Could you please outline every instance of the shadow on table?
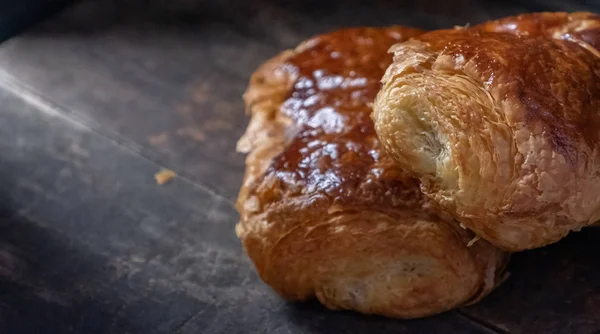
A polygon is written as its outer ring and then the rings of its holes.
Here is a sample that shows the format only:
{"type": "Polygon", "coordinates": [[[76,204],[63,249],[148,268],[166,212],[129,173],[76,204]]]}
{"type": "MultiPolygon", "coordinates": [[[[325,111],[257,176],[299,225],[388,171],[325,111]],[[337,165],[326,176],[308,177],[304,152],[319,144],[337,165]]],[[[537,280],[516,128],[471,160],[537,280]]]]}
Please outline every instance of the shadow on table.
{"type": "Polygon", "coordinates": [[[179,31],[194,30],[223,25],[236,27],[240,32],[256,36],[294,34],[302,33],[310,35],[346,26],[370,25],[375,26],[398,24],[413,26],[429,29],[476,23],[497,17],[517,14],[521,12],[566,9],[577,7],[566,1],[561,5],[532,1],[526,4],[517,1],[487,0],[464,0],[452,1],[440,0],[410,1],[406,0],[396,1],[383,0],[369,1],[364,0],[302,1],[270,0],[249,1],[237,0],[223,0],[219,1],[197,0],[188,1],[180,0],[171,1],[153,0],[130,0],[122,1],[92,0],[79,3],[63,13],[59,24],[45,24],[31,32],[38,35],[77,34],[98,33],[106,29],[130,27],[166,30],[174,29],[179,31]]]}
{"type": "Polygon", "coordinates": [[[307,333],[319,334],[340,333],[427,333],[432,333],[439,332],[440,328],[444,328],[448,332],[464,332],[469,329],[473,330],[473,325],[462,319],[452,312],[421,319],[405,320],[391,319],[380,316],[370,315],[360,315],[355,312],[345,311],[332,311],[327,309],[316,301],[312,302],[289,304],[286,313],[290,321],[307,333]]]}
{"type": "Polygon", "coordinates": [[[487,319],[501,328],[509,331],[525,333],[560,332],[587,332],[591,329],[600,329],[600,271],[597,265],[600,248],[600,227],[589,227],[579,232],[574,232],[558,243],[542,248],[513,255],[509,269],[511,276],[502,286],[481,302],[462,311],[479,318],[487,319]],[[507,327],[502,324],[513,324],[507,327]]]}
{"type": "Polygon", "coordinates": [[[145,295],[135,291],[137,277],[122,273],[105,258],[47,228],[41,227],[23,216],[27,212],[15,213],[4,198],[0,207],[0,333],[86,333],[129,332],[140,333],[169,332],[203,307],[198,300],[176,293],[163,294],[147,289],[145,295]]]}

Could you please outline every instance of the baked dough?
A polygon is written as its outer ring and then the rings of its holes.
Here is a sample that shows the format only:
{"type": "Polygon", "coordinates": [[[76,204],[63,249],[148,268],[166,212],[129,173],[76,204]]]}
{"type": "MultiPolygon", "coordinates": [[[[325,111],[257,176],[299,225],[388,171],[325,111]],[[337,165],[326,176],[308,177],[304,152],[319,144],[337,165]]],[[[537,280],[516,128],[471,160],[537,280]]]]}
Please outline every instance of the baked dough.
{"type": "Polygon", "coordinates": [[[246,172],[237,204],[241,219],[236,231],[261,278],[282,296],[290,300],[305,300],[315,297],[330,309],[345,309],[402,318],[423,317],[479,300],[499,284],[507,255],[448,218],[436,215],[427,198],[420,193],[418,180],[411,177],[382,151],[370,117],[372,102],[380,86],[379,80],[392,60],[387,51],[391,45],[422,33],[415,29],[391,27],[347,29],[315,37],[268,61],[254,73],[244,98],[252,118],[246,132],[238,143],[238,151],[248,153],[246,172]]]}
{"type": "Polygon", "coordinates": [[[377,133],[387,151],[401,167],[421,179],[423,192],[438,205],[483,238],[508,251],[516,251],[543,246],[558,240],[569,232],[591,224],[600,218],[600,60],[597,48],[600,44],[600,16],[588,13],[540,13],[508,18],[490,22],[468,29],[461,28],[431,32],[392,47],[394,60],[382,79],[383,86],[375,101],[373,117],[377,133]]]}

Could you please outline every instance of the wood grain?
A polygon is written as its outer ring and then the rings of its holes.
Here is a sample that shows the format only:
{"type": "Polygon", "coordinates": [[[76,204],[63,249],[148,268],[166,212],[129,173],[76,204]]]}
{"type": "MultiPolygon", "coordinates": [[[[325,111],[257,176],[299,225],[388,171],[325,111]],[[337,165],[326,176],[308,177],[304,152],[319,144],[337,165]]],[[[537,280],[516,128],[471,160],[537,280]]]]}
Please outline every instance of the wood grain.
{"type": "Polygon", "coordinates": [[[460,311],[476,318],[484,319],[496,328],[512,333],[588,333],[597,332],[600,326],[600,272],[595,265],[595,259],[600,250],[600,228],[592,227],[578,233],[574,233],[559,243],[544,248],[515,255],[510,268],[511,276],[503,286],[479,304],[460,311]]]}
{"type": "Polygon", "coordinates": [[[235,142],[247,123],[241,98],[251,72],[265,60],[311,35],[345,26],[401,24],[430,29],[475,22],[520,12],[546,10],[594,10],[592,2],[534,1],[340,1],[226,0],[222,1],[84,0],[54,19],[0,45],[0,313],[0,333],[81,333],[235,333],[240,332],[299,333],[506,332],[592,332],[600,328],[600,275],[594,266],[594,256],[599,250],[600,230],[591,229],[569,237],[561,244],[515,256],[509,281],[480,304],[436,317],[413,321],[397,321],[342,312],[330,312],[315,304],[288,305],[272,293],[255,274],[232,230],[238,218],[232,207],[243,173],[243,156],[234,152],[235,142]],[[166,185],[156,185],[153,175],[163,168],[172,169],[179,175],[166,185]]]}

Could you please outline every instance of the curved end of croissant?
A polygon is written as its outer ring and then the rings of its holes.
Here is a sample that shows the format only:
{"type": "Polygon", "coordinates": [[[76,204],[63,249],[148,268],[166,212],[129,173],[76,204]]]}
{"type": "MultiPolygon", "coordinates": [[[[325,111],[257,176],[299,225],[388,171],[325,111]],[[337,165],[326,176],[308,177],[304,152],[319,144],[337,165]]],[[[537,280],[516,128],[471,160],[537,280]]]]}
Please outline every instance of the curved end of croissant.
{"type": "MultiPolygon", "coordinates": [[[[435,75],[420,75],[392,76],[389,81],[385,82],[374,103],[373,119],[378,136],[386,150],[402,168],[413,172],[420,177],[435,178],[445,189],[454,189],[458,187],[460,169],[456,157],[455,149],[449,137],[453,135],[455,127],[460,127],[459,122],[453,122],[443,117],[452,112],[456,105],[456,99],[460,97],[460,92],[448,85],[453,78],[439,73],[435,75]]],[[[468,80],[463,81],[455,86],[463,90],[469,85],[468,80]]]]}
{"type": "Polygon", "coordinates": [[[453,223],[410,216],[400,217],[380,212],[367,210],[366,212],[340,212],[318,221],[308,221],[282,235],[281,231],[271,231],[268,222],[253,222],[242,236],[245,247],[255,264],[262,279],[288,300],[301,300],[316,298],[330,309],[354,310],[367,314],[377,314],[400,318],[414,318],[436,314],[478,300],[494,289],[501,281],[499,274],[503,269],[507,255],[483,240],[467,246],[473,235],[453,223]]]}
{"type": "Polygon", "coordinates": [[[436,174],[439,166],[447,156],[448,149],[445,137],[431,122],[428,118],[427,107],[405,95],[401,96],[399,89],[383,89],[379,94],[375,103],[373,118],[377,132],[382,142],[388,151],[403,167],[407,165],[407,169],[419,174],[436,174]]]}
{"type": "Polygon", "coordinates": [[[525,226],[514,219],[509,219],[513,224],[496,224],[502,218],[494,213],[488,213],[486,209],[495,210],[498,206],[498,184],[502,182],[501,177],[507,178],[509,174],[497,172],[500,164],[511,165],[505,161],[510,155],[495,152],[509,152],[510,136],[495,112],[495,102],[490,94],[479,84],[462,72],[455,69],[457,59],[446,59],[442,56],[428,56],[426,50],[415,50],[416,43],[409,42],[392,48],[396,55],[394,61],[385,74],[382,88],[375,99],[372,116],[377,134],[387,153],[404,169],[410,171],[422,181],[422,190],[433,200],[447,210],[470,229],[494,244],[506,250],[521,250],[534,245],[535,233],[529,233],[525,226]],[[422,56],[420,61],[411,63],[409,59],[417,59],[417,55],[422,56]],[[468,211],[468,217],[462,214],[468,211]]]}
{"type": "MultiPolygon", "coordinates": [[[[463,72],[465,60],[461,58],[431,53],[427,44],[414,40],[396,45],[390,50],[394,53],[394,61],[382,79],[383,85],[374,102],[372,117],[378,137],[386,150],[399,166],[413,173],[438,191],[446,191],[451,194],[462,189],[479,189],[482,176],[478,174],[483,167],[487,167],[491,164],[490,151],[493,144],[481,138],[481,133],[491,132],[496,138],[502,138],[504,129],[498,126],[498,115],[494,113],[495,102],[492,96],[477,82],[463,72]],[[478,132],[483,127],[488,128],[482,132],[478,132]]],[[[465,203],[481,201],[476,198],[466,198],[465,203]]],[[[470,193],[476,196],[477,190],[470,193]]],[[[470,194],[460,194],[469,197],[470,194]]]]}
{"type": "Polygon", "coordinates": [[[557,241],[569,232],[597,219],[597,202],[592,190],[597,185],[594,162],[582,162],[595,155],[589,143],[597,143],[597,133],[594,121],[595,102],[585,93],[576,98],[567,98],[560,93],[544,95],[555,87],[570,91],[590,92],[595,77],[589,75],[587,68],[577,64],[592,64],[597,58],[572,45],[579,53],[563,57],[562,46],[539,38],[540,53],[531,53],[530,45],[539,39],[522,40],[502,34],[479,39],[466,33],[439,31],[420,38],[393,46],[394,60],[383,77],[383,85],[374,102],[373,118],[377,134],[383,146],[400,167],[411,172],[422,181],[422,191],[434,202],[474,232],[497,246],[509,251],[517,251],[544,246],[557,241]],[[549,85],[542,85],[531,76],[513,75],[510,69],[521,63],[513,52],[546,59],[540,68],[555,68],[549,85]],[[487,56],[505,64],[493,68],[487,56]],[[498,43],[494,49],[486,50],[488,43],[498,43]],[[473,46],[472,54],[461,51],[473,46]],[[447,47],[455,48],[450,51],[442,51],[447,47]],[[588,129],[593,129],[586,138],[588,129]]]}

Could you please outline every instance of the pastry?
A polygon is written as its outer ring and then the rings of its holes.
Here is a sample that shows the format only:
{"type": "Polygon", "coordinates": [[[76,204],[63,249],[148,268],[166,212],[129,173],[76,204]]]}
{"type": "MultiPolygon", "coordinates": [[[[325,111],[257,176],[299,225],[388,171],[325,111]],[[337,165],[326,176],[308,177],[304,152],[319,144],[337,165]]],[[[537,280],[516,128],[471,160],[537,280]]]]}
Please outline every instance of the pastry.
{"type": "Polygon", "coordinates": [[[422,190],[433,202],[482,238],[508,251],[516,251],[543,246],[558,240],[570,232],[591,224],[600,218],[600,60],[597,48],[600,44],[600,16],[587,13],[542,13],[524,15],[488,22],[479,26],[429,32],[390,48],[395,58],[383,77],[383,86],[375,101],[373,117],[377,134],[383,145],[399,166],[421,180],[422,190]]]}
{"type": "Polygon", "coordinates": [[[352,28],[314,37],[268,61],[254,73],[244,97],[251,120],[246,132],[238,143],[238,151],[247,153],[246,172],[237,203],[240,219],[236,231],[261,278],[287,300],[304,300],[316,298],[330,309],[345,309],[400,318],[410,318],[426,316],[479,300],[500,283],[507,254],[463,228],[449,216],[438,215],[428,199],[420,192],[419,183],[384,153],[376,136],[370,115],[373,100],[380,86],[380,78],[392,60],[387,51],[391,45],[421,34],[420,30],[398,27],[383,28],[352,28]]]}

